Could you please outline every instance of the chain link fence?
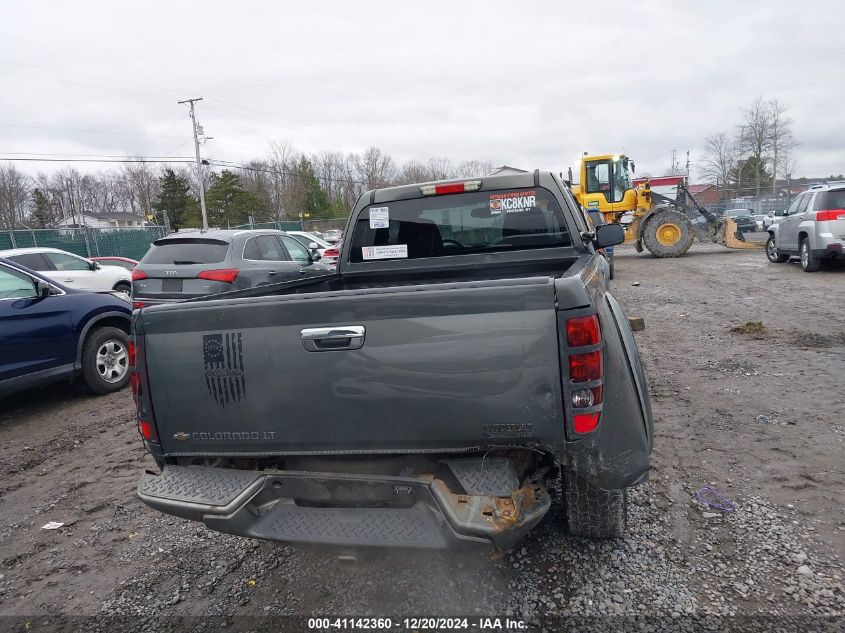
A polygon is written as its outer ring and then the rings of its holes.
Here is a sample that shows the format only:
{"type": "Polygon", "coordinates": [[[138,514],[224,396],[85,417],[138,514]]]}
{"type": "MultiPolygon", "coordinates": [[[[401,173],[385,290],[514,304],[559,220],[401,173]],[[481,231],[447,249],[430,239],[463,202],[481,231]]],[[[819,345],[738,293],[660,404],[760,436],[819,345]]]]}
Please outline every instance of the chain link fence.
{"type": "Polygon", "coordinates": [[[71,252],[84,257],[119,256],[139,260],[144,256],[153,241],[166,235],[166,229],[160,225],[143,227],[101,230],[92,228],[31,229],[10,231],[0,231],[0,250],[35,247],[49,247],[71,252]]]}

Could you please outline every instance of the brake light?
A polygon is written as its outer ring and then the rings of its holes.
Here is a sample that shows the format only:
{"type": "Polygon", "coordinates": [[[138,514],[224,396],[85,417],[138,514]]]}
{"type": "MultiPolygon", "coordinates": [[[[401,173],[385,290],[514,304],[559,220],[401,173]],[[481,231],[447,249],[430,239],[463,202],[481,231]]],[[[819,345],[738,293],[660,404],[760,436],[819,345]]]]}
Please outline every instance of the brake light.
{"type": "Polygon", "coordinates": [[[421,194],[426,196],[431,195],[441,195],[476,191],[480,189],[482,182],[478,180],[436,185],[424,185],[420,187],[421,194]]]}
{"type": "Polygon", "coordinates": [[[574,382],[582,382],[602,379],[603,373],[603,359],[601,350],[579,354],[571,354],[569,360],[569,371],[570,379],[574,382]]]}
{"type": "Polygon", "coordinates": [[[600,412],[594,412],[590,413],[575,413],[573,421],[574,429],[576,433],[581,434],[592,432],[597,428],[600,416],[600,412]]]}
{"type": "Polygon", "coordinates": [[[141,270],[133,269],[131,272],[131,280],[136,281],[148,278],[147,273],[141,270]]]}
{"type": "Polygon", "coordinates": [[[566,328],[567,342],[570,347],[581,347],[598,344],[601,340],[601,333],[598,316],[594,314],[584,317],[579,317],[568,319],[566,323],[566,328]]]}
{"type": "Polygon", "coordinates": [[[145,307],[145,303],[141,301],[133,301],[132,305],[133,309],[137,309],[145,307]]]}
{"type": "Polygon", "coordinates": [[[332,247],[332,248],[325,249],[323,256],[324,258],[327,257],[339,257],[339,248],[332,247]]]}
{"type": "Polygon", "coordinates": [[[155,433],[152,426],[148,421],[141,419],[138,424],[139,429],[144,439],[148,441],[153,441],[155,438],[155,433]]]}
{"type": "Polygon", "coordinates": [[[239,269],[218,269],[214,270],[203,271],[198,274],[196,278],[228,283],[233,283],[239,273],[239,269]]]}
{"type": "Polygon", "coordinates": [[[833,209],[829,210],[820,210],[816,212],[816,221],[828,221],[845,220],[845,209],[833,209]]]}

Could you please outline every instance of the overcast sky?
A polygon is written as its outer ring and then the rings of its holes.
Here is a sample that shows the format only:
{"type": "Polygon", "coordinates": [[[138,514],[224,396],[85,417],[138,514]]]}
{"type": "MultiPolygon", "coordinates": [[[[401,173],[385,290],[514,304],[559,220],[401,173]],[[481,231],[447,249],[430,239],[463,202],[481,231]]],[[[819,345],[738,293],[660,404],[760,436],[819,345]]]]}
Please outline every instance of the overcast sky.
{"type": "MultiPolygon", "coordinates": [[[[665,173],[673,147],[682,155],[689,149],[694,170],[707,134],[734,130],[742,107],[758,96],[787,104],[799,145],[799,173],[814,176],[845,172],[845,36],[845,3],[838,1],[702,2],[467,2],[401,1],[373,2],[213,2],[114,2],[4,2],[0,24],[0,158],[15,152],[100,155],[191,156],[193,151],[186,108],[175,101],[203,95],[197,111],[210,139],[202,152],[217,159],[240,161],[266,154],[270,139],[286,139],[304,151],[360,151],[373,144],[401,161],[438,156],[565,171],[582,153],[624,152],[636,159],[638,172],[665,173]]],[[[28,171],[56,168],[42,163],[18,163],[28,171]]],[[[78,164],[81,170],[103,166],[78,164]]]]}

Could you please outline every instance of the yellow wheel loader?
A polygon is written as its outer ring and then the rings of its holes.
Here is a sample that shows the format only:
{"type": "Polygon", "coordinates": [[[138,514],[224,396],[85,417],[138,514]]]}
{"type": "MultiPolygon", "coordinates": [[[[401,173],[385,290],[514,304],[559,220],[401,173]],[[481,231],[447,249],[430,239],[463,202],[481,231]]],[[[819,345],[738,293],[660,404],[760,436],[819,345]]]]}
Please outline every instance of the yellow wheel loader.
{"type": "Polygon", "coordinates": [[[584,156],[580,163],[580,184],[570,186],[577,201],[588,211],[600,211],[607,223],[621,223],[625,226],[626,243],[634,243],[639,253],[644,247],[656,257],[679,257],[689,249],[697,235],[704,241],[710,241],[732,248],[750,249],[763,248],[765,244],[746,241],[731,218],[718,216],[699,204],[684,184],[679,184],[677,195],[674,199],[652,191],[649,182],[633,187],[631,179],[635,166],[633,161],[621,154],[584,156]],[[696,210],[706,221],[705,228],[701,233],[691,218],[696,210]],[[627,224],[623,217],[632,219],[627,224]]]}

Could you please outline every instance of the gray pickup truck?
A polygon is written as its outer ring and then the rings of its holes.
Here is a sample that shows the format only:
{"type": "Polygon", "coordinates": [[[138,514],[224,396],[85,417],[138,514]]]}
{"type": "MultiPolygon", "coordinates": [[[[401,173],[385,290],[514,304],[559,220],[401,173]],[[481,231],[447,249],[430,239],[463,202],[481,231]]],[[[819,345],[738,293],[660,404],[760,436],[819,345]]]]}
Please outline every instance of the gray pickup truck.
{"type": "Polygon", "coordinates": [[[462,181],[410,185],[365,192],[354,207],[345,232],[337,273],[137,310],[133,315],[132,384],[143,442],[161,470],[143,474],[137,490],[142,501],[156,510],[204,523],[213,530],[259,539],[328,545],[444,548],[483,544],[507,550],[543,518],[553,501],[549,492],[561,482],[569,532],[599,538],[622,536],[626,522],[626,488],[648,479],[653,419],[645,379],[629,322],[608,289],[597,249],[623,241],[620,225],[592,227],[562,181],[552,173],[539,171],[462,181]]]}

